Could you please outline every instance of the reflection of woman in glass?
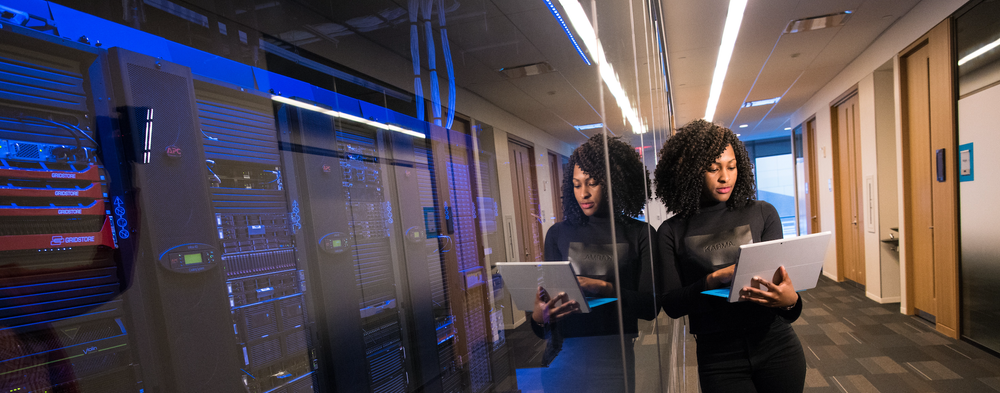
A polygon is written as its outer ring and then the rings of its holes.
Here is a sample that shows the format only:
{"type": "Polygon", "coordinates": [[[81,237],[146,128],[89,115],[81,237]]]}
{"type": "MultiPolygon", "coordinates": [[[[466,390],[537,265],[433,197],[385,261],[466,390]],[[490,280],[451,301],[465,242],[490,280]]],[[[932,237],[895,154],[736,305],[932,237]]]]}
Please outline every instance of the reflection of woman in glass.
{"type": "Polygon", "coordinates": [[[546,391],[595,391],[600,388],[618,392],[623,388],[620,332],[624,333],[627,370],[630,389],[634,389],[634,362],[633,341],[638,331],[638,318],[649,320],[655,318],[657,310],[654,301],[651,261],[659,260],[652,256],[655,244],[649,241],[654,229],[644,222],[633,219],[641,213],[649,192],[648,174],[637,151],[618,138],[608,138],[608,159],[610,163],[610,182],[606,178],[604,137],[598,134],[574,151],[569,160],[570,171],[564,177],[562,186],[565,221],[557,223],[548,230],[545,239],[545,259],[552,261],[571,261],[586,297],[618,298],[615,274],[620,288],[621,325],[619,325],[619,307],[614,302],[591,308],[589,314],[578,314],[579,305],[566,299],[564,294],[548,294],[540,287],[531,319],[532,327],[538,336],[551,338],[545,361],[550,362],[563,345],[559,357],[549,365],[550,376],[558,375],[560,366],[570,370],[566,378],[546,378],[546,391]],[[618,261],[613,260],[611,228],[612,219],[615,225],[618,261]],[[609,205],[609,190],[614,203],[609,205]]]}
{"type": "Polygon", "coordinates": [[[754,278],[752,286],[766,287],[766,291],[749,287],[740,290],[742,302],[730,303],[724,298],[700,294],[706,290],[725,287],[732,279],[740,245],[783,238],[780,220],[775,207],[763,201],[756,201],[752,166],[744,145],[730,130],[703,120],[697,120],[681,128],[663,146],[655,173],[656,194],[675,215],[661,225],[657,233],[664,272],[665,294],[660,302],[668,315],[674,318],[689,315],[691,332],[696,337],[700,384],[703,392],[799,392],[803,390],[806,367],[803,349],[790,323],[799,318],[803,304],[782,266],[772,279],[754,278]]]}

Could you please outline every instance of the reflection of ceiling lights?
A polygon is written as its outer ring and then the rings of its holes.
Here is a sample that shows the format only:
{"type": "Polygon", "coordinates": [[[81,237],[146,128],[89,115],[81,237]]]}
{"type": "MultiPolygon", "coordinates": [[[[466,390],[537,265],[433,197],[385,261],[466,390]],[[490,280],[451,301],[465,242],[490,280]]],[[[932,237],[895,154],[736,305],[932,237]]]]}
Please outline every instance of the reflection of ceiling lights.
{"type": "Polygon", "coordinates": [[[298,100],[275,95],[271,95],[272,100],[305,109],[325,114],[335,118],[339,118],[372,126],[376,128],[388,130],[397,132],[419,138],[425,138],[424,134],[414,131],[402,128],[394,125],[378,122],[341,112],[328,109],[322,107],[298,100]]]}
{"type": "Polygon", "coordinates": [[[639,118],[637,110],[630,101],[611,64],[607,60],[602,46],[589,19],[580,4],[577,0],[558,0],[565,11],[574,29],[595,61],[599,66],[601,76],[621,111],[623,116],[631,125],[634,133],[646,133],[646,127],[639,118]]]}
{"type": "Polygon", "coordinates": [[[777,104],[781,97],[776,97],[776,98],[747,102],[743,104],[744,108],[748,107],[752,107],[777,104]]]}
{"type": "Polygon", "coordinates": [[[592,129],[599,128],[603,127],[603,123],[592,123],[594,124],[582,125],[575,126],[573,127],[579,131],[580,131],[592,129]]]}
{"type": "Polygon", "coordinates": [[[590,61],[577,42],[571,31],[569,29],[561,15],[556,8],[553,3],[549,0],[544,0],[548,8],[560,25],[568,37],[571,43],[583,60],[587,65],[591,65],[590,61]]]}
{"type": "Polygon", "coordinates": [[[844,25],[847,21],[852,13],[852,11],[844,11],[844,12],[813,17],[790,21],[783,33],[787,34],[817,30],[825,28],[836,27],[844,25]]]}
{"type": "Polygon", "coordinates": [[[538,63],[513,67],[509,67],[501,68],[499,71],[504,74],[510,79],[521,78],[519,77],[538,75],[548,73],[554,71],[554,69],[547,61],[538,63]]]}
{"type": "Polygon", "coordinates": [[[714,116],[721,93],[725,77],[732,55],[747,2],[747,0],[730,0],[727,17],[724,28],[723,35],[715,68],[711,87],[709,100],[706,109],[704,119],[711,122],[714,116]]]}
{"type": "Polygon", "coordinates": [[[962,58],[958,62],[958,66],[961,66],[967,62],[978,57],[1000,45],[1000,39],[992,42],[962,58]]]}

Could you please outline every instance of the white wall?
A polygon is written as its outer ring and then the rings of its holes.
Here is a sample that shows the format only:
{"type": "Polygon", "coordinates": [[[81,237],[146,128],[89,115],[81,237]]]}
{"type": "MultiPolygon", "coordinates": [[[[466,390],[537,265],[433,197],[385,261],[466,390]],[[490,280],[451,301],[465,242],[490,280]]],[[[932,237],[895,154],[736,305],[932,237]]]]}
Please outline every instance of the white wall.
{"type": "MultiPolygon", "coordinates": [[[[895,58],[898,52],[913,42],[947,17],[965,3],[965,0],[924,0],[914,7],[881,35],[863,52],[792,115],[791,124],[802,124],[811,116],[816,116],[817,148],[817,175],[821,192],[819,193],[821,230],[835,231],[834,201],[833,193],[829,186],[833,175],[832,148],[831,144],[832,136],[830,105],[835,98],[868,77],[887,61],[895,58]]],[[[831,277],[835,276],[836,268],[836,247],[830,247],[824,266],[824,274],[831,277]]],[[[897,167],[901,167],[899,111],[896,107],[896,120],[897,167]]],[[[862,104],[859,112],[874,113],[873,98],[866,105],[862,104]]],[[[897,173],[897,186],[901,189],[902,176],[897,173]]],[[[900,278],[905,276],[905,266],[901,266],[900,278]]],[[[900,279],[901,292],[905,290],[905,283],[900,279]]],[[[906,299],[902,299],[901,310],[905,310],[906,299]]],[[[905,253],[901,251],[900,260],[905,260],[905,253]]],[[[902,209],[901,195],[897,206],[902,209]]],[[[868,165],[863,156],[863,167],[868,165]]],[[[869,132],[875,128],[868,127],[869,132]]],[[[897,95],[895,102],[899,102],[897,95]]]]}
{"type": "Polygon", "coordinates": [[[898,228],[899,220],[895,132],[896,128],[895,113],[894,85],[892,63],[888,64],[874,73],[876,130],[876,158],[877,162],[876,175],[877,184],[876,203],[877,218],[876,225],[878,236],[879,259],[881,280],[879,292],[869,291],[869,296],[881,303],[899,302],[901,298],[900,287],[900,263],[898,247],[886,243],[882,243],[880,239],[888,239],[891,234],[898,235],[898,231],[894,231],[889,228],[898,228]]]}

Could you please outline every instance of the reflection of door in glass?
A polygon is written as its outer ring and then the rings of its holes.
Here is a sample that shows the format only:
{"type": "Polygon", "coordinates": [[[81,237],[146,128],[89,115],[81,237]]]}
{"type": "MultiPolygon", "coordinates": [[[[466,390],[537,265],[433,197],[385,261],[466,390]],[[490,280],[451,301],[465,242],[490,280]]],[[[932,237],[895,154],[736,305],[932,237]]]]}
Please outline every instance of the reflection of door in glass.
{"type": "Polygon", "coordinates": [[[567,158],[550,151],[548,154],[548,159],[550,174],[550,181],[551,193],[553,201],[553,208],[552,214],[553,222],[559,222],[563,221],[562,188],[562,183],[565,172],[564,165],[569,163],[567,158]]]}
{"type": "Polygon", "coordinates": [[[542,237],[541,233],[540,216],[538,208],[538,196],[536,186],[536,177],[534,167],[533,148],[512,139],[509,142],[510,165],[512,177],[512,191],[514,196],[516,228],[519,249],[516,253],[518,258],[522,261],[543,261],[541,242],[542,237]]]}

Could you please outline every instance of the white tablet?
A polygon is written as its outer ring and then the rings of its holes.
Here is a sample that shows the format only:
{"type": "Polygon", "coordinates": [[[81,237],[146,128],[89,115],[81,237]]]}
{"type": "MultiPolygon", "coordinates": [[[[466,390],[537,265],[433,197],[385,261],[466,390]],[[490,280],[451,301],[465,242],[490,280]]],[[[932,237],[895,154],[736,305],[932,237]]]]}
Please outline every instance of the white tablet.
{"type": "Polygon", "coordinates": [[[527,311],[533,310],[537,290],[539,286],[543,287],[552,298],[562,292],[566,293],[570,300],[575,300],[579,304],[581,313],[590,313],[590,308],[616,300],[612,298],[586,298],[583,294],[570,261],[557,261],[555,262],[500,262],[496,264],[503,281],[504,286],[517,308],[527,311]]]}
{"type": "MultiPolygon", "coordinates": [[[[831,235],[830,231],[791,238],[742,245],[739,260],[736,266],[732,284],[729,288],[723,288],[716,290],[702,292],[711,295],[727,297],[730,303],[739,301],[741,289],[751,285],[752,278],[758,276],[772,281],[775,272],[780,266],[784,266],[796,290],[800,291],[815,288],[822,270],[831,235]]],[[[766,290],[766,286],[760,289],[766,290]]]]}

